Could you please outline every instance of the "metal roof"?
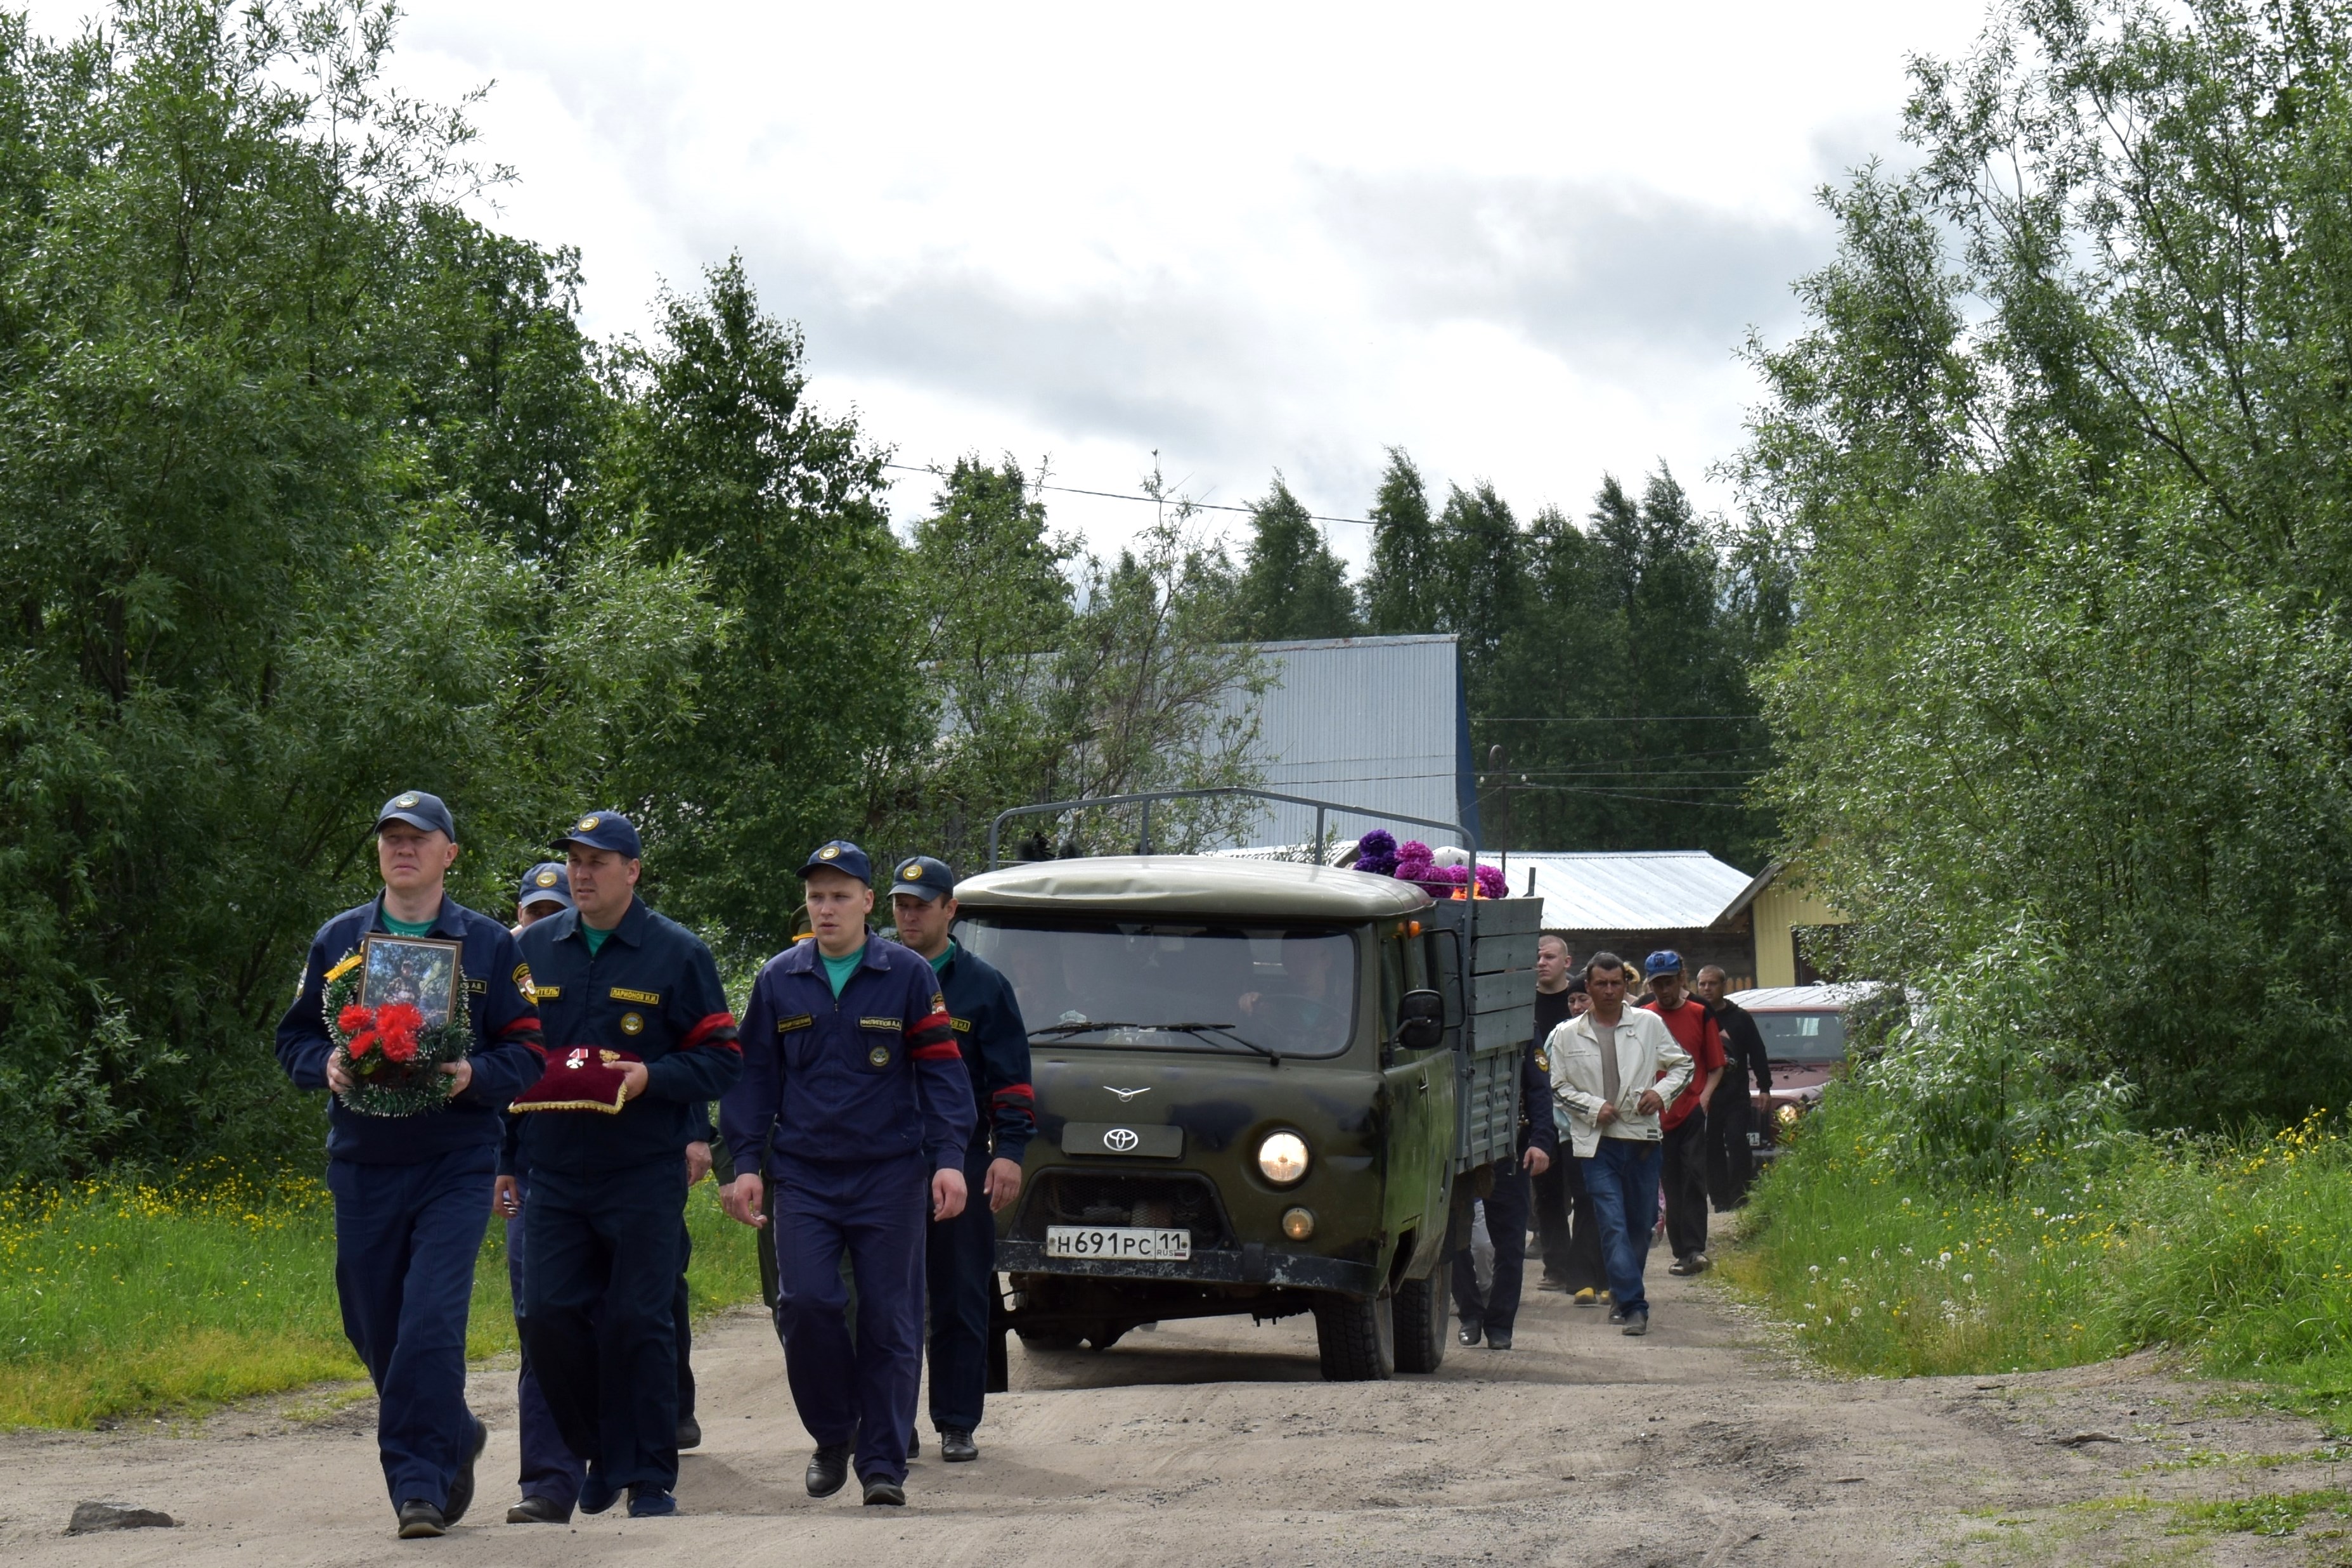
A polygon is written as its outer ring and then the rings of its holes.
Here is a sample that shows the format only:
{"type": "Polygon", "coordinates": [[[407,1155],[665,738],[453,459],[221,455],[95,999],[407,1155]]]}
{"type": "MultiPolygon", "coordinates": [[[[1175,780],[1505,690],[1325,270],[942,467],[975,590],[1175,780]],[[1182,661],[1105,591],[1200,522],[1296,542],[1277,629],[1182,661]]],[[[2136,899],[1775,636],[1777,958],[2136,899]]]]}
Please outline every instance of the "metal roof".
{"type": "Polygon", "coordinates": [[[1636,931],[1705,928],[1715,925],[1748,890],[1750,876],[1702,851],[1520,852],[1482,854],[1481,862],[1504,866],[1511,895],[1528,896],[1532,874],[1534,894],[1544,900],[1543,927],[1570,931],[1636,931]]]}
{"type": "Polygon", "coordinates": [[[1826,982],[1797,987],[1762,988],[1729,993],[1727,999],[1752,1011],[1775,1011],[1838,1009],[1867,998],[1883,988],[1871,982],[1826,982]]]}
{"type": "Polygon", "coordinates": [[[1407,914],[1430,906],[1431,897],[1412,883],[1338,868],[1210,856],[1119,856],[1018,862],[966,879],[954,889],[958,904],[966,911],[1055,905],[1097,913],[1113,909],[1220,915],[1365,920],[1407,914]]]}

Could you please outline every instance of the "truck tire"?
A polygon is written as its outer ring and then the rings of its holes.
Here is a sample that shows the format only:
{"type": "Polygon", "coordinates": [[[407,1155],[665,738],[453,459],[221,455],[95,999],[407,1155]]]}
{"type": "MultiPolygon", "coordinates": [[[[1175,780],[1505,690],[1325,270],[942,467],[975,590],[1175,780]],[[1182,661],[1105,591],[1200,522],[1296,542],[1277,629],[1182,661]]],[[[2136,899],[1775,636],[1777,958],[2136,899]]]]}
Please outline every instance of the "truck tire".
{"type": "Polygon", "coordinates": [[[1314,1308],[1321,1369],[1326,1381],[1374,1381],[1390,1379],[1397,1367],[1392,1299],[1385,1293],[1366,1300],[1333,1293],[1322,1293],[1315,1298],[1314,1308]]]}
{"type": "Polygon", "coordinates": [[[1396,1371],[1411,1374],[1435,1373],[1444,1361],[1449,1339],[1446,1294],[1443,1283],[1449,1270],[1444,1259],[1424,1279],[1402,1281],[1394,1294],[1392,1308],[1396,1371]]]}

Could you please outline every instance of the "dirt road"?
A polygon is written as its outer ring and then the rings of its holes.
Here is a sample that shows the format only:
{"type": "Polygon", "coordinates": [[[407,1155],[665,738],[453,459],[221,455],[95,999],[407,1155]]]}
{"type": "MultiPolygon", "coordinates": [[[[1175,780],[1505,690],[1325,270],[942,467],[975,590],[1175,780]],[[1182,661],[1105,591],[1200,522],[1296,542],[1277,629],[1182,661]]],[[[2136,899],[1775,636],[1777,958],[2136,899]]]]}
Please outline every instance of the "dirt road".
{"type": "Polygon", "coordinates": [[[1107,1354],[1013,1354],[1013,1393],[992,1398],[978,1464],[917,1463],[905,1511],[861,1509],[854,1488],[820,1503],[801,1489],[807,1451],[765,1318],[741,1312],[709,1324],[696,1343],[706,1445],[684,1459],[681,1518],[581,1517],[571,1529],[504,1525],[516,1458],[511,1371],[478,1372],[472,1396],[494,1428],[474,1516],[442,1542],[395,1542],[373,1453],[372,1398],[319,1416],[332,1394],[268,1401],[178,1429],[0,1437],[0,1556],[11,1564],[388,1563],[890,1563],[895,1565],[1196,1563],[1821,1564],[2339,1561],[2315,1514],[2291,1540],[2184,1525],[2178,1500],[2287,1494],[2345,1484],[2315,1430],[2215,1385],[2175,1380],[2144,1361],[2057,1375],[1895,1383],[1841,1381],[1803,1374],[1710,1288],[1659,1278],[1652,1336],[1632,1342],[1555,1294],[1531,1297],[1511,1353],[1453,1350],[1441,1375],[1368,1386],[1322,1384],[1307,1319],[1258,1328],[1223,1320],[1136,1333],[1107,1354]],[[182,1526],[70,1538],[61,1532],[77,1501],[96,1498],[164,1510],[182,1526]]]}

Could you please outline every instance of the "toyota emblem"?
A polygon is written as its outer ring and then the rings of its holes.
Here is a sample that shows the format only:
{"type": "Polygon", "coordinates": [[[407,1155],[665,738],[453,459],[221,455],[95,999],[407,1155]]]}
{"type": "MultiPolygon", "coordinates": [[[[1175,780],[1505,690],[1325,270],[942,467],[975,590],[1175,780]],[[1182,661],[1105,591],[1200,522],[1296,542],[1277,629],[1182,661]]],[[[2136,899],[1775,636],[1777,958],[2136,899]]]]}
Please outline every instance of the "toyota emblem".
{"type": "Polygon", "coordinates": [[[1113,1127],[1103,1135],[1103,1144],[1108,1151],[1123,1154],[1132,1152],[1139,1146],[1140,1140],[1139,1135],[1134,1130],[1125,1127],[1113,1127]]]}

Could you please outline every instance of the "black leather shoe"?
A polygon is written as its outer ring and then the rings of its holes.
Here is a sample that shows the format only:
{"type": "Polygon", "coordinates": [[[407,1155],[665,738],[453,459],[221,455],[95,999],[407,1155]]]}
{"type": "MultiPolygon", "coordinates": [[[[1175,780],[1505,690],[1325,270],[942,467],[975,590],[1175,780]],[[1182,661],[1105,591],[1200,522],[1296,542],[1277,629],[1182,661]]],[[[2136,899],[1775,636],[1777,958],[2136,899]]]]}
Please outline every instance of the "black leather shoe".
{"type": "Polygon", "coordinates": [[[476,1463],[487,1445],[488,1430],[486,1425],[475,1418],[472,1443],[452,1483],[443,1513],[446,1524],[454,1525],[460,1521],[469,1509],[476,1491],[476,1463]]]}
{"type": "Polygon", "coordinates": [[[697,1419],[692,1414],[681,1416],[677,1423],[675,1445],[680,1451],[698,1448],[702,1441],[702,1433],[697,1419]]]}
{"type": "Polygon", "coordinates": [[[401,1503],[398,1512],[397,1538],[404,1540],[439,1537],[446,1534],[447,1521],[442,1511],[422,1500],[413,1499],[401,1503]]]}
{"type": "Polygon", "coordinates": [[[970,1462],[977,1458],[979,1452],[971,1432],[960,1429],[948,1428],[941,1430],[940,1443],[941,1458],[948,1463],[970,1462]]]}
{"type": "Polygon", "coordinates": [[[1486,1333],[1486,1343],[1490,1349],[1507,1351],[1512,1348],[1512,1331],[1489,1328],[1486,1333]]]}
{"type": "Polygon", "coordinates": [[[570,1521],[572,1509],[559,1505],[551,1499],[535,1494],[524,1497],[508,1511],[505,1521],[510,1524],[526,1523],[564,1524],[570,1521]]]}
{"type": "Polygon", "coordinates": [[[1458,1334],[1458,1343],[1465,1346],[1475,1346],[1480,1343],[1484,1336],[1484,1325],[1479,1320],[1461,1320],[1458,1334]]]}
{"type": "Polygon", "coordinates": [[[1620,1310],[1612,1306],[1608,1315],[1608,1323],[1621,1325],[1625,1322],[1625,1314],[1620,1310]]]}
{"type": "Polygon", "coordinates": [[[863,1501],[865,1506],[903,1506],[905,1502],[905,1491],[901,1483],[881,1477],[863,1479],[863,1501]]]}
{"type": "Polygon", "coordinates": [[[919,1434],[916,1432],[910,1434],[908,1454],[908,1458],[911,1461],[919,1458],[921,1447],[919,1434]]]}
{"type": "Polygon", "coordinates": [[[811,1496],[820,1498],[828,1497],[841,1490],[847,1479],[852,1444],[822,1445],[814,1452],[805,1475],[806,1489],[811,1496]]]}
{"type": "Polygon", "coordinates": [[[1621,1332],[1624,1336],[1636,1337],[1646,1335],[1650,1319],[1646,1312],[1637,1311],[1627,1315],[1621,1332]]]}

